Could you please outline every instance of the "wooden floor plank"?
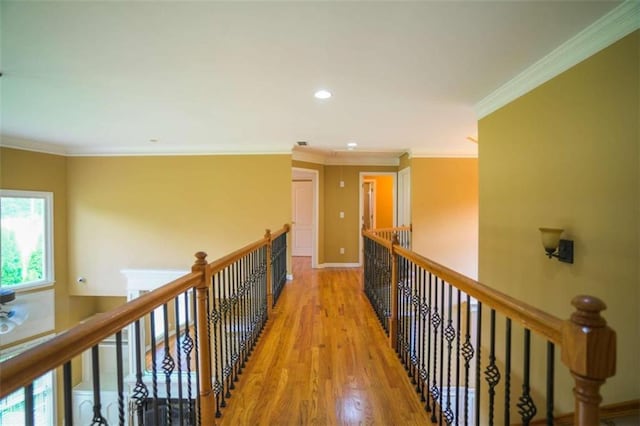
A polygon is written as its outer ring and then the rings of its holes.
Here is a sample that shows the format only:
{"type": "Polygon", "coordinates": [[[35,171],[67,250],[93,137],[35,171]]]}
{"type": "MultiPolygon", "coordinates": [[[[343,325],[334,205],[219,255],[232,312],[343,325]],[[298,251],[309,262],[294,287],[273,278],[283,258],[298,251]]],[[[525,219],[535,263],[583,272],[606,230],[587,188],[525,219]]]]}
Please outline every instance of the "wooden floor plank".
{"type": "Polygon", "coordinates": [[[337,269],[311,270],[309,258],[294,258],[293,266],[294,280],[287,284],[269,322],[218,423],[225,425],[427,425],[431,423],[394,351],[390,349],[387,339],[362,291],[361,272],[357,269],[337,269]]]}

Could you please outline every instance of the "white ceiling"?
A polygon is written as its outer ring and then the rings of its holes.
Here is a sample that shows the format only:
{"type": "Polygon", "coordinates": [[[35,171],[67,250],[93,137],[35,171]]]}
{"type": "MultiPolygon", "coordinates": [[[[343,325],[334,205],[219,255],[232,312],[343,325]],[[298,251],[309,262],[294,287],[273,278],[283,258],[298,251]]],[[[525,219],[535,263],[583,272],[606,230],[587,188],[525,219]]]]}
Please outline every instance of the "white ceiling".
{"type": "Polygon", "coordinates": [[[356,141],[360,151],[409,152],[419,155],[476,155],[477,145],[465,139],[478,133],[473,105],[619,4],[614,1],[561,1],[325,2],[104,2],[2,2],[0,85],[2,144],[74,155],[97,154],[290,152],[296,141],[305,140],[316,150],[345,151],[347,142],[356,141]],[[335,96],[322,102],[311,95],[319,88],[329,89],[335,96]]]}

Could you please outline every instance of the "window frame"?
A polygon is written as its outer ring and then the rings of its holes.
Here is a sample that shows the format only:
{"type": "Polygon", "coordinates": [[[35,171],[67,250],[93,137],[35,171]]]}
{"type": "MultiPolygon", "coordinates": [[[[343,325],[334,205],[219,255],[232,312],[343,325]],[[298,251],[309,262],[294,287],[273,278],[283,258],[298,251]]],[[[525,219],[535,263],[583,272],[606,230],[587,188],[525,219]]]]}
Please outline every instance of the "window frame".
{"type": "Polygon", "coordinates": [[[49,287],[55,284],[54,257],[53,206],[53,192],[24,190],[0,189],[0,198],[39,198],[44,200],[44,246],[43,279],[19,284],[8,285],[4,284],[2,286],[6,288],[10,288],[16,291],[20,291],[37,288],[45,287],[49,287]]]}

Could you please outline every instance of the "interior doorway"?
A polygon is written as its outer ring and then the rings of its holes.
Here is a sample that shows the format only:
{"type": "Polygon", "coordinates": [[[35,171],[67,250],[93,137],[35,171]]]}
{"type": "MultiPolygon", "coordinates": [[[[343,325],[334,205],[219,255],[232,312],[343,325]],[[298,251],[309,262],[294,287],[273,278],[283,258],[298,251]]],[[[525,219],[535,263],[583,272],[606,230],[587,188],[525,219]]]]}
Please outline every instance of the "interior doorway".
{"type": "MultiPolygon", "coordinates": [[[[364,228],[369,229],[390,228],[396,226],[397,222],[397,173],[393,172],[360,172],[360,196],[359,194],[360,229],[364,228]]],[[[362,264],[362,238],[360,238],[360,264],[362,264]]]]}
{"type": "Polygon", "coordinates": [[[311,257],[311,264],[313,268],[317,267],[317,244],[318,202],[318,171],[310,169],[292,168],[292,220],[291,243],[292,256],[298,256],[311,257]]]}

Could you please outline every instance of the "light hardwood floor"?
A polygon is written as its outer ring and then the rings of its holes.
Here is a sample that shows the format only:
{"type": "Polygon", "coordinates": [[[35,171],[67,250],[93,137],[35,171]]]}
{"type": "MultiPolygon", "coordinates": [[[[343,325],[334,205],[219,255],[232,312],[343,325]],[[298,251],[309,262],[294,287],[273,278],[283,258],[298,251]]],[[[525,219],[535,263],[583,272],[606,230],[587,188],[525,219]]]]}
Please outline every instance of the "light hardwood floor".
{"type": "Polygon", "coordinates": [[[293,267],[294,280],[287,284],[268,324],[219,421],[223,425],[431,425],[424,409],[395,353],[389,346],[388,341],[362,290],[360,269],[311,270],[308,258],[294,258],[293,267]]]}

